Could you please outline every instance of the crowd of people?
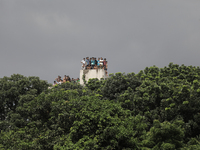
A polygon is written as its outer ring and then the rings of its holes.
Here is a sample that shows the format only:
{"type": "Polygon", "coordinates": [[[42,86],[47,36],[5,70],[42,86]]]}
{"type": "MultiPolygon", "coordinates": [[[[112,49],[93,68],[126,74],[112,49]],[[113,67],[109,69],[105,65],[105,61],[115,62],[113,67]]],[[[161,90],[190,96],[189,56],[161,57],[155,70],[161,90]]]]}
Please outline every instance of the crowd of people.
{"type": "Polygon", "coordinates": [[[98,59],[95,57],[90,57],[92,58],[87,57],[85,59],[84,57],[82,61],[81,62],[82,66],[81,67],[82,70],[89,69],[104,69],[106,73],[107,76],[107,71],[108,63],[105,57],[104,59],[101,57],[98,58],[98,59]]]}
{"type": "MultiPolygon", "coordinates": [[[[88,58],[90,57],[85,57],[87,58],[83,58],[83,60],[81,62],[82,66],[81,67],[82,70],[91,69],[104,69],[106,74],[107,75],[108,75],[107,70],[108,63],[105,57],[104,59],[101,57],[98,58],[98,59],[94,57],[88,58]]],[[[57,84],[61,84],[66,82],[79,83],[80,81],[80,79],[78,78],[76,79],[68,77],[70,76],[64,75],[64,77],[62,80],[61,76],[58,75],[58,76],[55,80],[53,84],[55,86],[57,84]]]]}
{"type": "Polygon", "coordinates": [[[55,86],[57,84],[61,84],[66,82],[79,83],[80,81],[80,79],[78,78],[76,79],[72,78],[72,79],[68,76],[64,75],[64,77],[62,80],[61,76],[58,75],[58,76],[55,80],[53,84],[55,86]]]}

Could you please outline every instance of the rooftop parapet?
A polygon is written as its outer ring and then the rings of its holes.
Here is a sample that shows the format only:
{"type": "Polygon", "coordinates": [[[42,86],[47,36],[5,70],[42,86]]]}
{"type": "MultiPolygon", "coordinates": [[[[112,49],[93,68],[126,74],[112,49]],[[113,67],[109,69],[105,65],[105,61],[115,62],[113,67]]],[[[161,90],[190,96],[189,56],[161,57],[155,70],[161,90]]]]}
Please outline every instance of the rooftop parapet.
{"type": "Polygon", "coordinates": [[[85,70],[80,70],[80,84],[83,85],[84,85],[83,76],[84,74],[85,78],[85,81],[88,82],[88,80],[92,78],[96,78],[100,80],[102,78],[104,78],[105,80],[106,76],[106,71],[103,69],[89,69],[85,70]]]}

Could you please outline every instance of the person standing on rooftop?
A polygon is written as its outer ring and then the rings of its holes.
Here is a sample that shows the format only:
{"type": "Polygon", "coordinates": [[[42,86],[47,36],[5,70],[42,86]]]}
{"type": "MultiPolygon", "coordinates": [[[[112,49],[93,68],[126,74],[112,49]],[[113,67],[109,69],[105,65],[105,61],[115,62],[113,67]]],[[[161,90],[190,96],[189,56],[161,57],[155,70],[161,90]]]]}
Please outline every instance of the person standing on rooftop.
{"type": "Polygon", "coordinates": [[[107,63],[106,58],[104,58],[103,63],[103,67],[105,68],[107,63]]]}
{"type": "Polygon", "coordinates": [[[100,67],[102,70],[103,66],[103,58],[101,56],[100,63],[100,67]]]}
{"type": "Polygon", "coordinates": [[[98,58],[97,63],[98,70],[100,67],[100,58],[98,58]]]}
{"type": "Polygon", "coordinates": [[[107,77],[108,75],[107,69],[108,67],[108,61],[107,63],[106,58],[104,58],[103,65],[106,75],[107,77]]]}
{"type": "Polygon", "coordinates": [[[92,58],[89,59],[90,66],[91,66],[91,62],[92,58]]]}
{"type": "Polygon", "coordinates": [[[95,65],[97,65],[97,58],[95,56],[94,60],[95,58],[95,65]]]}
{"type": "Polygon", "coordinates": [[[91,69],[93,69],[95,65],[95,61],[93,56],[91,62],[91,69]]]}
{"type": "Polygon", "coordinates": [[[86,62],[87,64],[85,68],[87,69],[87,66],[91,65],[90,64],[89,57],[86,57],[86,62]]]}
{"type": "Polygon", "coordinates": [[[85,67],[85,62],[86,64],[85,59],[84,57],[83,60],[81,62],[82,65],[81,68],[83,71],[85,67]]]}

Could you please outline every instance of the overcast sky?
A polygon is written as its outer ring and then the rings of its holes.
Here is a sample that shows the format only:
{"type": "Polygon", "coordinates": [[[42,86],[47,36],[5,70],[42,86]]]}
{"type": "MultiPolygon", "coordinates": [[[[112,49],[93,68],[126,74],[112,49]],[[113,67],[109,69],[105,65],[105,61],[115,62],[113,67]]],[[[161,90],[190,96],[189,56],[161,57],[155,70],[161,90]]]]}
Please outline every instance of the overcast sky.
{"type": "Polygon", "coordinates": [[[159,0],[0,0],[0,78],[14,74],[21,74],[25,76],[38,76],[52,84],[57,75],[65,76],[65,74],[75,78],[79,77],[82,58],[87,56],[92,57],[100,57],[107,58],[108,62],[108,73],[122,72],[129,73],[133,72],[137,73],[146,67],[155,65],[159,67],[167,66],[171,62],[178,64],[192,65],[197,66],[200,64],[200,0],[167,0],[163,1],[159,0]]]}

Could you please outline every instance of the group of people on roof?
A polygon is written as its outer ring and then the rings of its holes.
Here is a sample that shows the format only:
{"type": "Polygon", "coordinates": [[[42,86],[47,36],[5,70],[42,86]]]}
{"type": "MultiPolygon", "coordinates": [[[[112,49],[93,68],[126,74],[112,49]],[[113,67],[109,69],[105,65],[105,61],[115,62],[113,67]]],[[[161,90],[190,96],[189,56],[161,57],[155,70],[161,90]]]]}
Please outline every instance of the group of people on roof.
{"type": "Polygon", "coordinates": [[[98,58],[98,59],[95,57],[85,57],[87,58],[83,58],[83,60],[81,62],[82,66],[81,67],[82,70],[89,69],[104,69],[106,72],[107,75],[107,71],[108,63],[105,57],[104,59],[101,57],[98,58]]]}
{"type": "Polygon", "coordinates": [[[80,79],[78,78],[76,79],[72,78],[72,79],[68,76],[64,75],[64,77],[62,80],[61,76],[58,75],[58,76],[55,80],[53,85],[55,86],[57,84],[61,84],[66,82],[79,83],[80,81],[80,79]]]}

